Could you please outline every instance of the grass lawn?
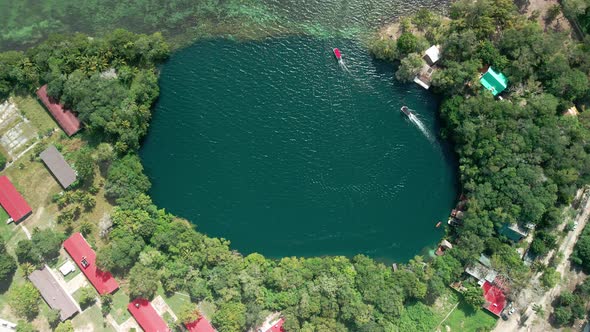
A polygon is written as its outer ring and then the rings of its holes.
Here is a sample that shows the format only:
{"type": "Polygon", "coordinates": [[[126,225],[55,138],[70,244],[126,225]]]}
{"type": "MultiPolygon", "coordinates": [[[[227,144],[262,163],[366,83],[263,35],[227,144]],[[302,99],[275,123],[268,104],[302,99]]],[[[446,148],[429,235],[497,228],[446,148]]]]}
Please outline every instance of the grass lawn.
{"type": "Polygon", "coordinates": [[[158,290],[158,295],[161,295],[162,297],[176,315],[178,315],[185,304],[191,302],[189,297],[188,294],[184,295],[185,294],[174,293],[172,296],[168,297],[164,292],[161,286],[160,286],[158,290]]]}
{"type": "Polygon", "coordinates": [[[14,165],[2,173],[9,177],[11,181],[32,208],[32,215],[22,222],[31,231],[34,227],[45,228],[50,226],[57,213],[57,206],[51,202],[51,197],[62,189],[49,172],[41,162],[30,160],[30,156],[33,154],[35,149],[32,149],[14,165]]]}
{"type": "Polygon", "coordinates": [[[31,96],[25,97],[16,96],[18,97],[13,97],[13,99],[19,109],[30,122],[36,127],[39,134],[44,135],[48,132],[58,127],[57,123],[53,119],[37,100],[31,96]]]}
{"type": "Polygon", "coordinates": [[[106,321],[103,317],[99,306],[95,304],[81,313],[76,316],[72,319],[72,323],[75,331],[98,331],[107,332],[116,331],[106,321]]]}
{"type": "Polygon", "coordinates": [[[497,322],[497,318],[483,309],[474,310],[467,304],[463,300],[459,305],[452,313],[446,321],[442,324],[441,328],[444,332],[444,326],[446,325],[450,327],[451,331],[491,331],[497,322]]]}
{"type": "Polygon", "coordinates": [[[91,293],[95,299],[96,297],[97,299],[96,301],[98,301],[99,294],[96,291],[93,286],[87,285],[89,286],[79,288],[79,289],[75,291],[72,295],[73,298],[80,304],[81,295],[83,288],[87,288],[91,290],[91,293]]]}
{"type": "Polygon", "coordinates": [[[130,300],[129,296],[120,289],[113,295],[113,300],[111,309],[110,313],[118,324],[121,324],[131,317],[127,309],[127,305],[129,304],[130,300]]]}
{"type": "Polygon", "coordinates": [[[6,221],[9,217],[7,213],[6,213],[4,209],[0,208],[0,235],[7,245],[7,247],[9,242],[13,242],[12,239],[13,238],[20,232],[21,232],[14,223],[6,224],[6,221]]]}

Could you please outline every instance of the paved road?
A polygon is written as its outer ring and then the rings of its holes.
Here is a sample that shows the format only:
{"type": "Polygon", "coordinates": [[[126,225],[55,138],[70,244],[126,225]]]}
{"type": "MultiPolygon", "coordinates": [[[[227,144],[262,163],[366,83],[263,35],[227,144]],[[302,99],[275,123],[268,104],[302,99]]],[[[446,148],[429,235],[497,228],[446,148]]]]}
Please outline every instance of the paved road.
{"type": "MultiPolygon", "coordinates": [[[[523,326],[519,325],[521,317],[518,312],[514,313],[508,321],[500,320],[493,331],[498,332],[527,331],[543,331],[551,328],[547,320],[551,311],[551,302],[560,294],[562,287],[562,282],[558,283],[555,287],[547,291],[543,291],[539,283],[540,272],[531,279],[528,287],[520,292],[517,298],[519,303],[525,303],[531,307],[535,304],[540,304],[545,312],[545,317],[540,317],[533,311],[529,311],[529,317],[523,326]]],[[[585,226],[590,212],[590,199],[588,199],[590,192],[586,191],[583,195],[581,206],[584,207],[574,220],[578,222],[577,228],[569,233],[563,241],[557,251],[554,251],[547,256],[551,257],[557,252],[563,253],[563,260],[556,266],[556,270],[561,274],[563,280],[569,280],[568,274],[576,273],[571,271],[571,264],[569,258],[573,250],[574,245],[585,226]]],[[[567,223],[564,223],[558,227],[559,231],[563,231],[567,223]]],[[[521,310],[527,307],[517,305],[517,309],[521,310]]]]}

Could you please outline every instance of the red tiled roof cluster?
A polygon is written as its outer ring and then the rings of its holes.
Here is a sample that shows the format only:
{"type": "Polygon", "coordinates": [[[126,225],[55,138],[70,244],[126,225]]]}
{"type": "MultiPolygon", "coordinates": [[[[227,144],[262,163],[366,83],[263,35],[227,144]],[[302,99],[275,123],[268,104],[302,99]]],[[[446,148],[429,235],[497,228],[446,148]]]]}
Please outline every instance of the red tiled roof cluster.
{"type": "Polygon", "coordinates": [[[196,320],[190,323],[186,324],[185,325],[189,332],[215,332],[215,330],[210,323],[206,318],[201,316],[196,320]]]}
{"type": "Polygon", "coordinates": [[[52,98],[48,96],[47,91],[47,85],[43,85],[37,92],[37,95],[51,114],[61,127],[68,136],[72,136],[81,129],[81,123],[73,111],[63,108],[63,106],[52,98]]]}
{"type": "Polygon", "coordinates": [[[482,286],[484,293],[484,297],[486,301],[483,307],[497,316],[501,313],[506,305],[506,299],[505,295],[500,288],[497,287],[486,280],[482,286]]]}
{"type": "Polygon", "coordinates": [[[159,315],[148,300],[138,298],[128,304],[128,309],[129,311],[143,330],[146,332],[169,332],[170,330],[166,323],[159,315]]]}
{"type": "Polygon", "coordinates": [[[7,176],[0,176],[0,204],[12,219],[16,223],[20,222],[29,215],[32,213],[32,209],[10,181],[7,176]]]}
{"type": "Polygon", "coordinates": [[[120,287],[117,282],[112,276],[110,272],[104,272],[97,268],[96,263],[96,255],[94,251],[80,233],[75,233],[64,242],[64,247],[75,262],[91,283],[101,295],[112,293],[120,287]],[[85,263],[82,262],[84,259],[85,263]]]}

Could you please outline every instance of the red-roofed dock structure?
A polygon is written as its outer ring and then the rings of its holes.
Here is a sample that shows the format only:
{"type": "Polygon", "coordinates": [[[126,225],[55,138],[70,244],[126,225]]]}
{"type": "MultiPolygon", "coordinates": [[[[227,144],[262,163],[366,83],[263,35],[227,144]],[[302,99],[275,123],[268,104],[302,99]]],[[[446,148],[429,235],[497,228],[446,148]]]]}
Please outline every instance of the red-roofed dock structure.
{"type": "Polygon", "coordinates": [[[142,329],[146,332],[167,332],[171,331],[163,319],[156,311],[148,300],[138,298],[128,304],[128,310],[135,319],[142,329]]]}
{"type": "Polygon", "coordinates": [[[113,277],[110,272],[104,272],[97,268],[96,263],[96,255],[94,251],[90,246],[81,233],[75,233],[66,240],[64,242],[64,247],[65,249],[98,292],[101,295],[112,293],[120,287],[117,282],[113,277]]]}
{"type": "Polygon", "coordinates": [[[504,292],[499,288],[495,286],[491,283],[486,280],[482,286],[484,293],[484,297],[486,302],[484,303],[483,307],[495,315],[499,317],[501,313],[506,305],[506,298],[504,292]]]}
{"type": "Polygon", "coordinates": [[[214,332],[216,331],[205,317],[201,316],[196,320],[190,323],[185,324],[186,327],[189,332],[214,332]]]}
{"type": "Polygon", "coordinates": [[[32,213],[32,209],[21,195],[14,186],[7,176],[0,176],[0,204],[15,223],[19,223],[32,213]]]}
{"type": "Polygon", "coordinates": [[[63,105],[62,105],[47,94],[47,85],[43,85],[37,92],[37,96],[42,102],[53,117],[68,136],[71,136],[78,132],[81,128],[81,123],[74,112],[72,110],[64,109],[63,105]]]}

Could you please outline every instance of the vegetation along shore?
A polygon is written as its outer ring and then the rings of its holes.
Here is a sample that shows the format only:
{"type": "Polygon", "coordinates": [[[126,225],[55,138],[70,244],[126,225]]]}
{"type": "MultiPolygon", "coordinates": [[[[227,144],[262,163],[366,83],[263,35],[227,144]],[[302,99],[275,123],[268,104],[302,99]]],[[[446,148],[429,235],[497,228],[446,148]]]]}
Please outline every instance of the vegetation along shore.
{"type": "MultiPolygon", "coordinates": [[[[590,180],[590,117],[588,113],[590,64],[589,39],[573,39],[570,31],[556,31],[551,24],[539,26],[539,13],[522,14],[511,0],[481,0],[454,2],[446,19],[425,9],[400,21],[396,28],[374,38],[368,45],[375,58],[399,63],[395,77],[410,84],[427,66],[431,91],[441,95],[442,137],[452,141],[459,159],[459,172],[463,195],[448,224],[445,240],[434,257],[418,257],[392,268],[365,255],[270,259],[256,253],[245,256],[231,249],[229,241],[200,234],[194,225],[155,206],[147,193],[151,186],[137,153],[148,130],[153,106],[158,97],[158,66],[168,59],[171,46],[160,33],[138,34],[118,29],[93,38],[83,34],[52,35],[28,50],[0,52],[0,99],[4,117],[0,125],[2,137],[17,137],[1,150],[3,172],[32,208],[22,220],[0,225],[0,318],[17,323],[16,331],[128,330],[139,327],[131,315],[143,305],[135,299],[148,299],[171,330],[182,330],[203,318],[220,332],[256,330],[269,317],[282,317],[283,331],[400,331],[467,330],[511,330],[525,326],[577,327],[588,314],[590,251],[590,233],[586,225],[587,193],[583,190],[590,180]],[[90,256],[76,262],[75,272],[58,272],[73,255],[62,250],[63,241],[79,232],[96,251],[96,267],[112,274],[120,289],[102,296],[84,279],[90,256]],[[27,279],[46,265],[81,312],[67,320],[40,298],[42,293],[27,279]],[[51,116],[33,96],[44,85],[48,96],[61,109],[74,110],[83,127],[72,137],[61,131],[51,116]],[[58,181],[63,175],[50,173],[51,163],[39,155],[53,145],[75,170],[77,180],[63,191],[58,181]],[[557,285],[563,291],[534,304],[520,304],[517,299],[539,289],[546,294],[557,285]],[[424,52],[433,45],[441,51],[435,64],[424,63],[424,52]]],[[[569,18],[583,36],[587,28],[587,8],[570,0],[541,14],[544,21],[569,18]]],[[[172,27],[183,19],[167,17],[172,27]]]]}

